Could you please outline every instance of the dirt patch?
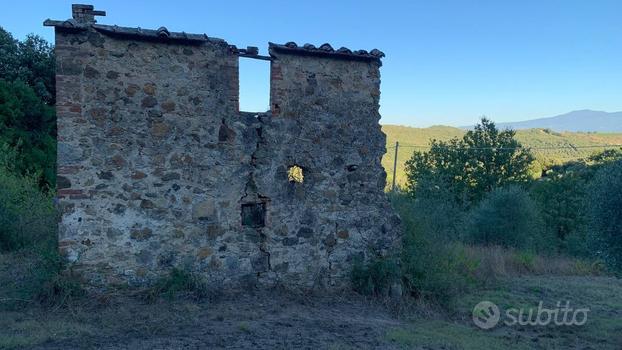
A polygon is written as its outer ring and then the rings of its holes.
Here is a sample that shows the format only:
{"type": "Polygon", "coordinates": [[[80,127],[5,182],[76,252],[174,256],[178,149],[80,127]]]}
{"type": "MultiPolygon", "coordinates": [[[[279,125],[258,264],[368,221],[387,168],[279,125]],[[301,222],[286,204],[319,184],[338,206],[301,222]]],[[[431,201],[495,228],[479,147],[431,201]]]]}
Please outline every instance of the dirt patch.
{"type": "Polygon", "coordinates": [[[30,328],[37,328],[44,333],[27,341],[15,342],[14,347],[26,346],[36,349],[203,349],[207,348],[260,349],[355,349],[392,348],[392,344],[385,336],[389,330],[405,325],[391,314],[386,307],[354,295],[324,296],[293,296],[281,291],[275,292],[265,291],[232,295],[207,302],[197,302],[185,300],[161,301],[154,304],[148,304],[133,298],[117,298],[108,301],[106,306],[83,306],[61,311],[37,310],[13,315],[13,322],[4,331],[14,329],[13,337],[21,324],[38,322],[39,326],[30,324],[30,328]]]}

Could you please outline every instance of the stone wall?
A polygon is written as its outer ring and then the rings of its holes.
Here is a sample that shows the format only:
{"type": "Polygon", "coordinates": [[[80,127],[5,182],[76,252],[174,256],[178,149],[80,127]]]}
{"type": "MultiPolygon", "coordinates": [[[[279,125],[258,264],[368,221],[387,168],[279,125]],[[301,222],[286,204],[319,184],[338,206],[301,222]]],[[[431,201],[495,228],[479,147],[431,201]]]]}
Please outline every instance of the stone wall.
{"type": "Polygon", "coordinates": [[[393,244],[399,233],[399,220],[392,212],[383,192],[386,176],[380,162],[385,150],[385,138],[379,127],[379,57],[361,53],[358,57],[351,53],[271,44],[271,112],[256,115],[238,111],[238,59],[247,52],[216,38],[168,32],[164,27],[155,31],[95,25],[93,20],[74,15],[74,21],[46,21],[56,27],[58,141],[58,194],[62,217],[59,226],[60,251],[95,285],[119,282],[145,283],[175,267],[189,269],[214,282],[225,284],[262,283],[309,287],[344,285],[353,259],[382,253],[393,244]],[[291,181],[287,170],[293,166],[302,168],[303,182],[291,181]]]}

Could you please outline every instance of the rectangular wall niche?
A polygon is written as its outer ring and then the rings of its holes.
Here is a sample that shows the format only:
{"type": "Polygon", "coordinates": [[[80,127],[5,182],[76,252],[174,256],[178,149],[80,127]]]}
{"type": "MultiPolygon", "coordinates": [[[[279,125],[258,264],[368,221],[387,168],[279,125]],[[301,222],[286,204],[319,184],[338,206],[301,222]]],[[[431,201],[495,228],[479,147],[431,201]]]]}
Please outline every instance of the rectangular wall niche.
{"type": "Polygon", "coordinates": [[[256,228],[265,226],[266,207],[266,203],[249,203],[245,204],[242,204],[242,213],[241,211],[242,219],[242,225],[256,228]]]}

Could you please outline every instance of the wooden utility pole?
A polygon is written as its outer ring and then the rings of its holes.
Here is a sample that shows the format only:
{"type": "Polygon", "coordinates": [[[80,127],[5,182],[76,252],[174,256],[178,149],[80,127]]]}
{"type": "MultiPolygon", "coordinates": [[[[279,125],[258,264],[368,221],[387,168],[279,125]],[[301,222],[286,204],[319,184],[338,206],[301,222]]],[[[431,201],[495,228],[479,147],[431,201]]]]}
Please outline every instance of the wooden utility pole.
{"type": "Polygon", "coordinates": [[[393,168],[392,190],[393,192],[395,191],[396,181],[396,175],[397,161],[398,153],[399,143],[400,142],[396,141],[395,146],[395,152],[393,168]]]}

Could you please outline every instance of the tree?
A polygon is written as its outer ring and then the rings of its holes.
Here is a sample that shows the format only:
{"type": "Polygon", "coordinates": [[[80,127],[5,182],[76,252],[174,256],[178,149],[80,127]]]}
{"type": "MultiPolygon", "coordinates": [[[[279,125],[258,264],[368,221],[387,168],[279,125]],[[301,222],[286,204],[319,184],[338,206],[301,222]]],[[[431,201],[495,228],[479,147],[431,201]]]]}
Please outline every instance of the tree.
{"type": "Polygon", "coordinates": [[[611,267],[618,272],[622,272],[622,159],[603,167],[599,170],[590,184],[589,207],[590,222],[592,230],[592,237],[598,250],[598,252],[611,267]]]}
{"type": "Polygon", "coordinates": [[[466,230],[469,241],[480,244],[493,244],[508,247],[523,248],[532,247],[530,248],[542,247],[543,243],[547,243],[541,231],[542,223],[536,203],[531,199],[526,191],[518,186],[514,185],[504,188],[498,188],[486,195],[484,199],[475,206],[470,213],[466,230]]]}
{"type": "Polygon", "coordinates": [[[439,188],[447,186],[454,195],[456,201],[470,204],[478,201],[487,193],[498,187],[516,183],[523,183],[530,179],[529,171],[530,165],[535,159],[528,149],[523,148],[515,138],[515,131],[511,130],[498,131],[493,122],[485,118],[474,129],[467,132],[462,139],[455,138],[446,142],[432,139],[430,151],[426,152],[414,152],[413,156],[406,162],[407,184],[409,192],[416,196],[418,192],[429,190],[425,187],[439,188]]]}
{"type": "Polygon", "coordinates": [[[19,66],[18,51],[18,41],[13,38],[12,35],[0,27],[0,77],[3,77],[5,79],[14,79],[16,75],[16,70],[19,66]]]}
{"type": "Polygon", "coordinates": [[[53,108],[44,103],[36,94],[32,88],[22,81],[8,82],[0,79],[0,146],[6,145],[16,152],[16,156],[11,166],[16,173],[24,175],[29,174],[38,178],[40,185],[45,186],[53,186],[55,182],[56,142],[55,114],[53,108]]]}
{"type": "Polygon", "coordinates": [[[538,203],[544,220],[547,231],[557,236],[563,248],[573,255],[587,255],[591,253],[587,244],[588,220],[589,195],[590,189],[588,185],[598,171],[609,164],[622,159],[622,152],[618,150],[606,150],[582,160],[578,160],[555,166],[545,172],[542,177],[531,185],[530,194],[538,203]]]}
{"type": "Polygon", "coordinates": [[[571,172],[560,174],[550,174],[535,182],[531,187],[531,195],[539,205],[539,209],[543,219],[545,230],[551,235],[556,237],[560,248],[574,255],[587,255],[583,239],[587,228],[585,205],[586,207],[587,182],[577,174],[571,172]]]}
{"type": "Polygon", "coordinates": [[[55,181],[56,143],[56,129],[55,114],[52,106],[55,102],[55,63],[52,46],[39,36],[29,35],[22,41],[18,41],[9,33],[0,27],[0,147],[7,147],[13,150],[16,155],[11,170],[18,174],[34,176],[42,187],[54,187],[55,181]]]}
{"type": "Polygon", "coordinates": [[[40,37],[32,34],[28,35],[24,41],[15,40],[12,35],[0,27],[0,77],[8,81],[13,81],[20,80],[32,87],[38,97],[48,104],[52,106],[55,102],[55,60],[52,46],[47,41],[40,37]]]}

